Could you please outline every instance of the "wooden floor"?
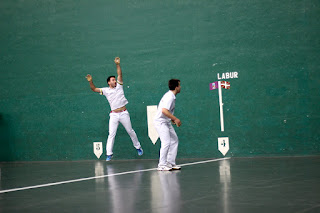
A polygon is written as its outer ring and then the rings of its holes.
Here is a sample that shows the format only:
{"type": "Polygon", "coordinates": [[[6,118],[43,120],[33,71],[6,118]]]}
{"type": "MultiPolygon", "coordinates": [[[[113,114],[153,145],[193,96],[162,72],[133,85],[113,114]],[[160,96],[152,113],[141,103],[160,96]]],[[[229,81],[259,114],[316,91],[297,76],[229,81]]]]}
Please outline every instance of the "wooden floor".
{"type": "Polygon", "coordinates": [[[117,213],[144,212],[192,212],[251,213],[276,213],[303,213],[320,212],[320,157],[281,157],[277,158],[241,158],[219,159],[191,159],[177,160],[182,166],[182,171],[160,172],[156,170],[157,160],[113,161],[109,162],[101,161],[53,162],[0,163],[0,213],[15,212],[113,212],[117,213]]]}

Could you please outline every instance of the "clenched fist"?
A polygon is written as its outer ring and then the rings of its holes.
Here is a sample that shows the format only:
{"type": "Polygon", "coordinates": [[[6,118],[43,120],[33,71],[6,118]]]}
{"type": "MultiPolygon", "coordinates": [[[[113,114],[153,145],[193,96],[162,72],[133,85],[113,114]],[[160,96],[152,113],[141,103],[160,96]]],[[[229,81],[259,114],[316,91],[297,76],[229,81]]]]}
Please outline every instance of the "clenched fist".
{"type": "Polygon", "coordinates": [[[116,57],[114,61],[115,63],[115,64],[119,65],[120,63],[120,58],[118,57],[116,57]]]}

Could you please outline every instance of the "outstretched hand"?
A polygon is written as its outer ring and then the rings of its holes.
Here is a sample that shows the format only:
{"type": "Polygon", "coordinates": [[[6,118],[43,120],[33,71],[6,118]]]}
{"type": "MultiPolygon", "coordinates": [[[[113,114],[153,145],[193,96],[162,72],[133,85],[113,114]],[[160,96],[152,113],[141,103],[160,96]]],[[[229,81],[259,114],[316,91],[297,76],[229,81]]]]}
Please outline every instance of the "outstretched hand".
{"type": "Polygon", "coordinates": [[[116,65],[119,65],[120,63],[120,58],[118,57],[116,57],[114,61],[116,65]]]}
{"type": "Polygon", "coordinates": [[[92,81],[92,77],[89,73],[86,77],[86,78],[89,82],[92,81]]]}

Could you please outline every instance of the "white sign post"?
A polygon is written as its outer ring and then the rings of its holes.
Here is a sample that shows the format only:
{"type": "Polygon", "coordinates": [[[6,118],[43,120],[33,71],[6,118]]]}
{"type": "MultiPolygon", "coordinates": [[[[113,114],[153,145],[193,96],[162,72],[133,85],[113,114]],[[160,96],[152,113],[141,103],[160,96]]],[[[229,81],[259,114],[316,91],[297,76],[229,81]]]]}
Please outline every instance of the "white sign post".
{"type": "Polygon", "coordinates": [[[221,130],[223,133],[224,129],[224,124],[223,109],[222,94],[221,87],[221,83],[222,82],[218,81],[218,88],[219,98],[220,114],[220,118],[221,130]]]}
{"type": "Polygon", "coordinates": [[[153,123],[155,115],[156,115],[157,111],[157,105],[149,105],[151,106],[147,106],[147,115],[148,131],[148,135],[151,140],[153,144],[155,144],[159,136],[155,128],[153,123]]]}
{"type": "Polygon", "coordinates": [[[98,159],[99,159],[103,152],[102,142],[94,142],[93,145],[93,149],[94,153],[98,159]]]}
{"type": "Polygon", "coordinates": [[[221,153],[225,156],[229,149],[229,138],[227,137],[222,137],[218,138],[218,148],[221,153]]]}

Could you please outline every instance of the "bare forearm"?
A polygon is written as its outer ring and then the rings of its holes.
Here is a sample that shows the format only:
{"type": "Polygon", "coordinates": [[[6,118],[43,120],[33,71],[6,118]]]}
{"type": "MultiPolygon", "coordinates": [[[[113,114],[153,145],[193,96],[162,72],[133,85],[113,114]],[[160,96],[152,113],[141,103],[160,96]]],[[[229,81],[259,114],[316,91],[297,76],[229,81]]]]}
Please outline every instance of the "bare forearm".
{"type": "Polygon", "coordinates": [[[123,79],[122,78],[122,72],[120,64],[118,64],[116,65],[117,69],[118,81],[122,83],[123,79]]]}
{"type": "Polygon", "coordinates": [[[100,88],[96,88],[94,84],[93,85],[92,77],[89,73],[86,77],[86,78],[89,83],[91,90],[95,92],[100,92],[100,88]]]}
{"type": "Polygon", "coordinates": [[[181,121],[171,113],[170,112],[170,111],[165,108],[162,108],[162,113],[166,116],[172,120],[173,124],[176,124],[178,128],[179,127],[181,126],[181,121]]]}
{"type": "Polygon", "coordinates": [[[120,64],[118,64],[116,65],[117,69],[117,74],[118,76],[122,76],[122,72],[120,64]]]}
{"type": "Polygon", "coordinates": [[[96,88],[97,89],[94,84],[93,81],[89,81],[89,83],[91,90],[95,92],[96,88]]]}
{"type": "Polygon", "coordinates": [[[164,108],[163,107],[162,112],[163,114],[172,120],[173,120],[177,119],[174,115],[170,113],[170,111],[164,108]]]}

